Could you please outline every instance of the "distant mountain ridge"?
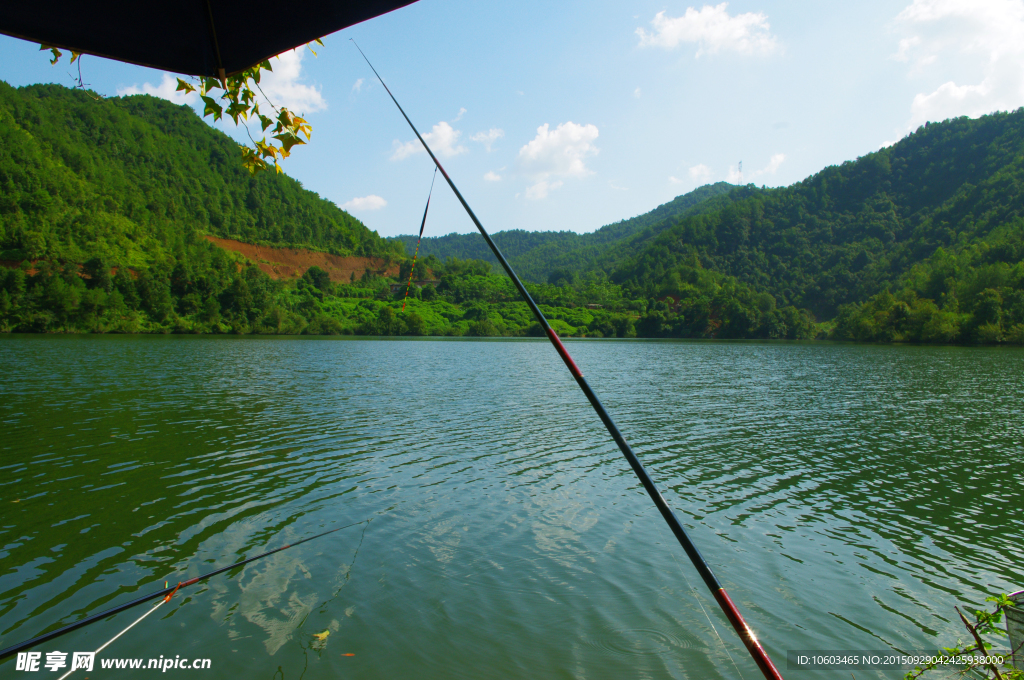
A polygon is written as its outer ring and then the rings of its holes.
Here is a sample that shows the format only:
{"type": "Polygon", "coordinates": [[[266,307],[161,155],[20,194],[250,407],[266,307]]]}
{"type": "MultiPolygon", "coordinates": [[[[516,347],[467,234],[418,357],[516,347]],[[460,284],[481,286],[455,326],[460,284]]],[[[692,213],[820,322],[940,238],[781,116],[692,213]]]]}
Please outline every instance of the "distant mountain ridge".
{"type": "MultiPolygon", "coordinates": [[[[636,250],[630,246],[651,238],[668,226],[667,220],[679,217],[715,197],[729,192],[736,187],[724,181],[698,188],[639,216],[604,226],[593,232],[580,234],[572,231],[546,232],[530,232],[523,230],[510,230],[492,234],[493,239],[522,279],[539,283],[546,282],[555,274],[579,274],[598,266],[609,245],[617,244],[620,258],[636,250]]],[[[448,257],[485,260],[496,266],[497,261],[479,234],[453,234],[423,238],[419,252],[424,257],[432,255],[442,260],[448,257]]],[[[390,239],[402,242],[409,255],[415,250],[417,235],[401,235],[390,239]]]]}

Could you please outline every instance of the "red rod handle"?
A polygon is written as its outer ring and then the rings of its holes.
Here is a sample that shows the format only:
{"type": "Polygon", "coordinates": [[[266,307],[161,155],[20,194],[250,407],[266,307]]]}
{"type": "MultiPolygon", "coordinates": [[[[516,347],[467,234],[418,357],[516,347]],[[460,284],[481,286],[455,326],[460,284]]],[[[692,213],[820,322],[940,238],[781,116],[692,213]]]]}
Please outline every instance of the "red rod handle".
{"type": "Polygon", "coordinates": [[[731,600],[724,588],[720,588],[713,593],[720,606],[746,647],[748,651],[766,678],[770,680],[783,680],[781,675],[775,667],[753,632],[731,600]]]}

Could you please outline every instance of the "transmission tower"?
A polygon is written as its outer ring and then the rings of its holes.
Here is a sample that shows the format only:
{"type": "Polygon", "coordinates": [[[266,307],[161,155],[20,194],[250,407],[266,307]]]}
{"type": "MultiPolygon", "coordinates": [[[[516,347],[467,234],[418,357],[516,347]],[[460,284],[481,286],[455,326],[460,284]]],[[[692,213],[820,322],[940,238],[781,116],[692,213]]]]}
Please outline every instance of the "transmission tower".
{"type": "Polygon", "coordinates": [[[743,183],[743,165],[742,161],[739,161],[738,166],[739,184],[742,185],[743,183]]]}

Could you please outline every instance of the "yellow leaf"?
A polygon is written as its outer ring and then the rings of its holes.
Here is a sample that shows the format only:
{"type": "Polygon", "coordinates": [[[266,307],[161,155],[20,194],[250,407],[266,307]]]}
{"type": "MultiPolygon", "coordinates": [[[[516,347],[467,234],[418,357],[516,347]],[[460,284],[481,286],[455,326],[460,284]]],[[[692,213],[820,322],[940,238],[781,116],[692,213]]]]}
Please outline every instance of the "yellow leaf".
{"type": "Polygon", "coordinates": [[[54,59],[50,60],[51,65],[55,65],[59,59],[62,55],[62,52],[58,48],[45,45],[40,45],[40,51],[51,51],[54,59]]]}
{"type": "Polygon", "coordinates": [[[281,144],[282,152],[285,157],[290,154],[290,151],[293,146],[305,144],[305,142],[292,133],[281,133],[283,134],[274,135],[273,138],[278,140],[281,144]]]}

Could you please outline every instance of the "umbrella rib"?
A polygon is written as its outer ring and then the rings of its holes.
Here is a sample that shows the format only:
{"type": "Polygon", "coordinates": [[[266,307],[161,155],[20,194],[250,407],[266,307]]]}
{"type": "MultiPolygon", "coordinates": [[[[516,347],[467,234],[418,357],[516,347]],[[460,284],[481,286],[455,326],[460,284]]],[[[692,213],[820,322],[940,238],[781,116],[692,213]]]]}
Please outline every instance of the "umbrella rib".
{"type": "Polygon", "coordinates": [[[206,6],[210,33],[215,51],[217,62],[217,76],[226,90],[226,76],[223,64],[213,16],[212,8],[210,0],[205,1],[206,6]]]}

